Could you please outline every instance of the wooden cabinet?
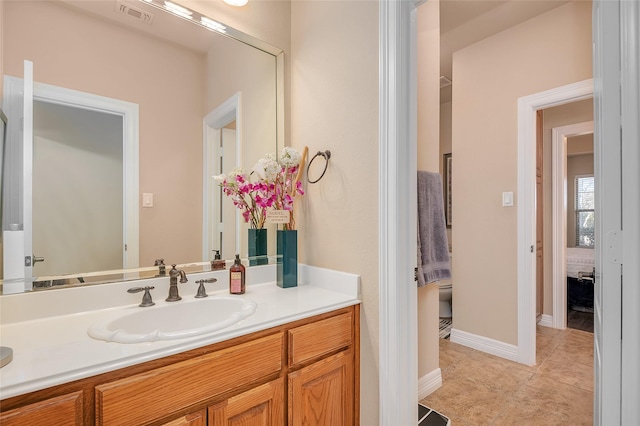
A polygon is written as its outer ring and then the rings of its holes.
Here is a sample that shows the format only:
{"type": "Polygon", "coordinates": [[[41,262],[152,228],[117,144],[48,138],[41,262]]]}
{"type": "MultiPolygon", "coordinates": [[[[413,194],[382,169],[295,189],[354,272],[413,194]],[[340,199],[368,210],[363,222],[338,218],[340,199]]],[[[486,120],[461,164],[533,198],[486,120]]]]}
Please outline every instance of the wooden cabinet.
{"type": "Polygon", "coordinates": [[[282,425],[285,421],[285,406],[284,383],[284,379],[278,379],[232,397],[225,401],[209,408],[209,426],[232,426],[255,425],[282,425]]]}
{"type": "Polygon", "coordinates": [[[200,410],[200,411],[182,416],[177,419],[165,423],[161,426],[207,426],[207,410],[200,410]]]}
{"type": "Polygon", "coordinates": [[[20,425],[123,425],[210,426],[261,425],[265,426],[296,425],[358,425],[359,309],[356,305],[164,358],[2,401],[1,426],[20,425]]]}
{"type": "Polygon", "coordinates": [[[353,418],[354,414],[353,369],[353,363],[350,351],[344,351],[330,357],[323,359],[300,370],[289,374],[289,425],[316,425],[321,426],[350,425],[354,424],[353,418]]]}
{"type": "Polygon", "coordinates": [[[184,408],[203,401],[273,374],[278,374],[282,368],[282,359],[283,332],[272,335],[171,365],[128,377],[96,387],[96,425],[119,424],[140,424],[160,419],[184,408]]]}
{"type": "Polygon", "coordinates": [[[83,425],[83,407],[82,392],[78,391],[69,394],[51,398],[8,411],[0,413],[0,423],[2,426],[25,425],[35,426],[56,424],[57,426],[70,425],[83,425]],[[51,419],[55,419],[54,423],[51,419]]]}

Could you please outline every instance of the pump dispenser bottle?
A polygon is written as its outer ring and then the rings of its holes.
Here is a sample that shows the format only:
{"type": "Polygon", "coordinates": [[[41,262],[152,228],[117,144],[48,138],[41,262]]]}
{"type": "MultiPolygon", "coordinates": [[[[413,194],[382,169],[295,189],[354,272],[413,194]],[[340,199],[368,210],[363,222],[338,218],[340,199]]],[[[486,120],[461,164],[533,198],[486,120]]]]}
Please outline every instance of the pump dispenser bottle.
{"type": "Polygon", "coordinates": [[[211,262],[211,270],[222,270],[226,268],[226,265],[225,261],[221,259],[220,251],[218,250],[214,250],[215,252],[214,258],[211,262]]]}
{"type": "Polygon", "coordinates": [[[230,269],[230,294],[245,294],[245,268],[242,264],[240,258],[237,253],[235,259],[234,263],[230,269]]]}

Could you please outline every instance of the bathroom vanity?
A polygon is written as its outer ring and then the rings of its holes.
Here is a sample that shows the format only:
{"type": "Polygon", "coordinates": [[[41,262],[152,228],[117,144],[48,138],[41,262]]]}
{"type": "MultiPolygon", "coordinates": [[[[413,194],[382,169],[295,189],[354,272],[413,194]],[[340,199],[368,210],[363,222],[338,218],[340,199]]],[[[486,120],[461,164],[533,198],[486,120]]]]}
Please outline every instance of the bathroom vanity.
{"type": "MultiPolygon", "coordinates": [[[[222,330],[188,338],[128,344],[103,341],[90,337],[86,331],[91,324],[119,309],[155,309],[128,305],[6,323],[3,314],[2,343],[14,348],[14,361],[0,370],[1,424],[128,424],[212,425],[233,424],[289,425],[306,424],[358,424],[359,400],[359,277],[301,265],[301,285],[291,289],[281,289],[272,282],[261,281],[275,266],[249,268],[247,291],[243,298],[249,298],[257,304],[256,313],[222,330]]],[[[196,277],[190,277],[190,283],[179,289],[185,300],[194,294],[196,277]]],[[[167,277],[155,281],[156,301],[165,296],[167,277]]],[[[43,293],[18,296],[65,297],[59,289],[43,293]]],[[[228,296],[225,288],[209,290],[210,297],[228,296]]],[[[105,286],[91,286],[85,292],[106,291],[105,286]]],[[[6,315],[21,316],[13,304],[6,315]]],[[[222,270],[217,286],[225,286],[222,270]]],[[[107,290],[122,290],[111,284],[107,290]]]]}

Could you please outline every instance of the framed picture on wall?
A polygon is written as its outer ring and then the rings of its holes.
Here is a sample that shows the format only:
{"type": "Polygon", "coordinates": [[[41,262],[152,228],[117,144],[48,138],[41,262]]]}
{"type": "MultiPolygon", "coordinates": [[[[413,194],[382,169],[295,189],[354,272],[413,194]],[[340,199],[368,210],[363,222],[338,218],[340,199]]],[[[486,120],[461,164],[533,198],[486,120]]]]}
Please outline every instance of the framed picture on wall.
{"type": "Polygon", "coordinates": [[[452,179],[452,154],[448,153],[443,155],[443,172],[444,196],[445,214],[446,226],[450,228],[452,225],[452,179]]]}

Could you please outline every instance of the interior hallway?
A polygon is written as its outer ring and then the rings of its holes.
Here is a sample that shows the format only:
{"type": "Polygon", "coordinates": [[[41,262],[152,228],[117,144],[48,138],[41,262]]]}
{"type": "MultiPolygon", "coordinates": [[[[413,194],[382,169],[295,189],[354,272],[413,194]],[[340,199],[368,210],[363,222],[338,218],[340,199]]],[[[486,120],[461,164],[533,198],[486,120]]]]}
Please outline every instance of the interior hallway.
{"type": "Polygon", "coordinates": [[[420,402],[448,417],[454,425],[593,425],[593,334],[575,329],[560,330],[537,326],[537,365],[530,367],[459,345],[448,340],[440,339],[440,365],[442,370],[443,386],[420,402]]]}

